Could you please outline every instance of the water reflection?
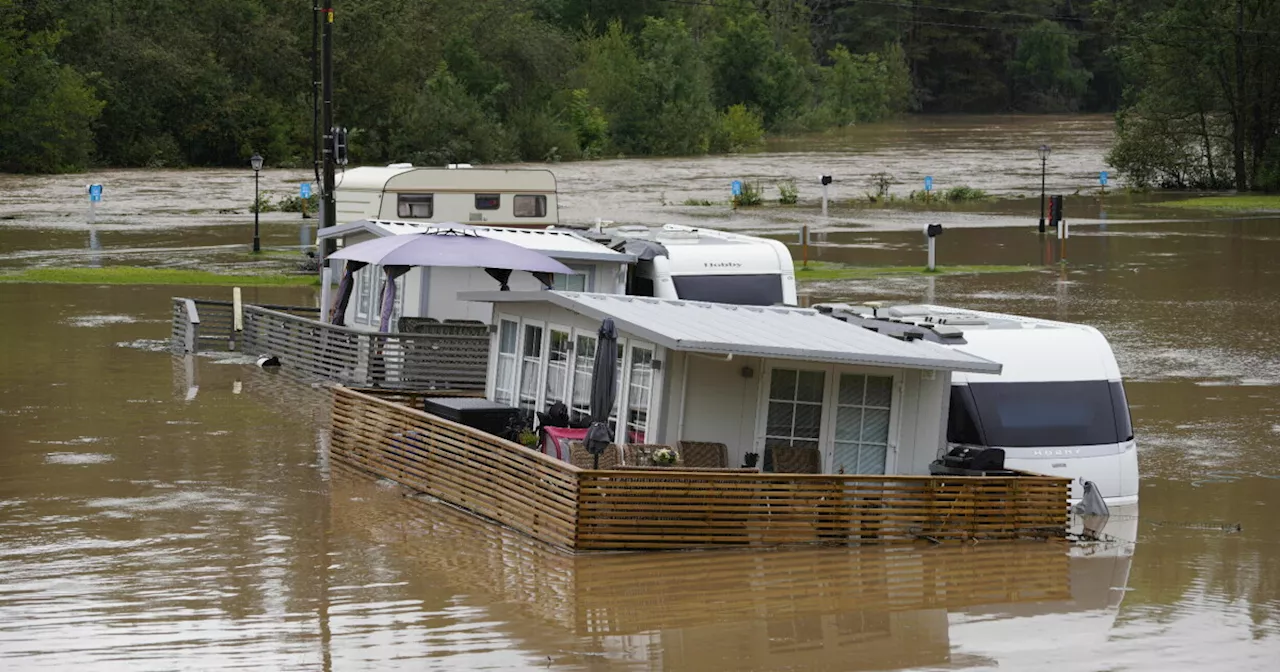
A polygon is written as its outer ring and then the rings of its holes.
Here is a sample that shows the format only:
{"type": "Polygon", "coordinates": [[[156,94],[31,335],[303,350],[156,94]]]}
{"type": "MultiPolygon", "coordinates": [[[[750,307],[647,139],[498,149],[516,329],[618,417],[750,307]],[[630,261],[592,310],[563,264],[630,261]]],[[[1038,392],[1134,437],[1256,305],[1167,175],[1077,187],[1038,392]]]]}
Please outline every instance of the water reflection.
{"type": "MultiPolygon", "coordinates": [[[[615,664],[659,665],[664,669],[893,669],[959,662],[952,650],[983,647],[980,624],[1074,613],[1096,610],[1107,624],[1114,619],[1132,556],[1132,542],[1090,547],[1090,553],[1058,543],[892,548],[812,548],[757,551],[567,555],[438,503],[417,500],[396,487],[374,485],[365,478],[337,468],[332,483],[332,523],[336,532],[368,540],[366,563],[376,554],[379,581],[443,582],[475,604],[493,604],[564,631],[574,642],[569,649],[546,652],[556,664],[584,664],[596,656],[615,664]]],[[[502,623],[513,639],[532,641],[521,622],[502,623]]],[[[363,571],[348,564],[341,573],[363,571]]]]}

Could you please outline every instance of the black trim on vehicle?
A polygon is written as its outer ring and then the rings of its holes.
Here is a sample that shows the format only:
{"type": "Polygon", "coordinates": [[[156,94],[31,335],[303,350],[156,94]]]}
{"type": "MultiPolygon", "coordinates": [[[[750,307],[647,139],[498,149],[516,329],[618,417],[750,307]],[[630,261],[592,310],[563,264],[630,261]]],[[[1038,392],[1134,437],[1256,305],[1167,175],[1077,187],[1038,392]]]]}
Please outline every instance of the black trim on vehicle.
{"type": "Polygon", "coordinates": [[[996,383],[974,383],[953,386],[947,428],[948,442],[984,446],[1015,447],[1046,447],[1114,444],[1131,440],[1134,436],[1123,385],[1119,382],[1099,381],[1060,381],[1054,382],[996,383]]]}

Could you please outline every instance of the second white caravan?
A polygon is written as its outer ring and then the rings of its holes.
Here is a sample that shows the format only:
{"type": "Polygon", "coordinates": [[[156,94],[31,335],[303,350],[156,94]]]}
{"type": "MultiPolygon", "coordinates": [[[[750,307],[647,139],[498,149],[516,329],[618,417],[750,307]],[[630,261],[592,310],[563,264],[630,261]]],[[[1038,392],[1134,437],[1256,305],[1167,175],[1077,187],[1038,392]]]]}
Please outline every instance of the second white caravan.
{"type": "Polygon", "coordinates": [[[1002,364],[1001,374],[953,374],[946,447],[1002,448],[1005,453],[1005,467],[1073,479],[1071,500],[1082,497],[1081,479],[1094,482],[1109,507],[1137,504],[1139,480],[1137,447],[1120,370],[1108,340],[1091,326],[1011,315],[929,305],[906,305],[893,307],[831,306],[835,315],[861,320],[866,327],[894,331],[910,330],[924,337],[1002,364]]]}

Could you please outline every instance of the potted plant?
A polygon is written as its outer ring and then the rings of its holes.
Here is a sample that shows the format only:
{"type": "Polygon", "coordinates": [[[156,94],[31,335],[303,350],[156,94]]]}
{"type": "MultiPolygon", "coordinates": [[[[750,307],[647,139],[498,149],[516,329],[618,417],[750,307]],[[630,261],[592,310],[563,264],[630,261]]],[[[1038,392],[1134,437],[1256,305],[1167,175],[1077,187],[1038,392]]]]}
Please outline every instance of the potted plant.
{"type": "Polygon", "coordinates": [[[650,455],[650,461],[657,466],[674,466],[678,461],[678,454],[674,449],[667,447],[662,447],[653,451],[650,455]]]}

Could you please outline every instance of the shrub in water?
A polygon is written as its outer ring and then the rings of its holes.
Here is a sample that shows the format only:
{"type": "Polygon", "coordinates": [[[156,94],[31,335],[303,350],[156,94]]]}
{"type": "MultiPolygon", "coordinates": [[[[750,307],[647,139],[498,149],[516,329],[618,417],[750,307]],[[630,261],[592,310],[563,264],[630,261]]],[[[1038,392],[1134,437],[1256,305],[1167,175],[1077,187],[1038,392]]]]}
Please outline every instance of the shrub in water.
{"type": "Polygon", "coordinates": [[[741,193],[733,197],[732,202],[735,207],[742,207],[757,206],[762,203],[762,198],[760,186],[743,179],[741,193]]]}
{"type": "Polygon", "coordinates": [[[778,188],[780,193],[779,203],[785,205],[793,205],[797,203],[798,199],[798,191],[794,180],[787,180],[780,183],[778,188]]]}

